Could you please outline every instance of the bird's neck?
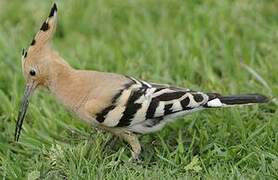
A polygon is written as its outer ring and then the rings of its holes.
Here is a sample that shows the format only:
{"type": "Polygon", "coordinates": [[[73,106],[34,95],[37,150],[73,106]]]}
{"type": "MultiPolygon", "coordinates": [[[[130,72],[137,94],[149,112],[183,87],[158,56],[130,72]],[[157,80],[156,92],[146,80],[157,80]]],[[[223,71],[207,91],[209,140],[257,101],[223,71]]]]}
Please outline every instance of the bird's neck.
{"type": "Polygon", "coordinates": [[[52,62],[50,68],[50,72],[48,88],[51,92],[56,97],[58,101],[62,102],[67,108],[73,111],[75,111],[80,105],[83,100],[86,96],[88,92],[88,88],[80,86],[80,82],[84,81],[82,75],[68,64],[61,58],[52,62]]]}

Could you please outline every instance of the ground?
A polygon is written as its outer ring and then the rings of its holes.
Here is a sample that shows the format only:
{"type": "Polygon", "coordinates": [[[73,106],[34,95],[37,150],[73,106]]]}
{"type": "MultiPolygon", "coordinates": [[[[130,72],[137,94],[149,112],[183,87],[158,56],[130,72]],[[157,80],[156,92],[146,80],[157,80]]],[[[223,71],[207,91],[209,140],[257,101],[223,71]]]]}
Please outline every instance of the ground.
{"type": "MultiPolygon", "coordinates": [[[[45,90],[38,93],[32,99],[19,142],[14,142],[14,132],[20,101],[23,94],[24,82],[21,70],[21,49],[27,47],[49,11],[53,1],[19,0],[0,0],[0,118],[0,179],[61,179],[65,178],[70,179],[158,179],[199,178],[214,179],[278,179],[278,121],[277,98],[268,104],[221,109],[212,109],[187,116],[168,126],[161,131],[141,138],[143,151],[141,164],[129,162],[130,148],[124,142],[117,140],[113,143],[109,143],[111,135],[94,129],[73,116],[45,90]]],[[[205,1],[197,0],[182,1],[178,0],[143,0],[139,1],[101,0],[89,1],[57,0],[59,12],[58,28],[53,45],[70,64],[77,68],[114,72],[129,75],[149,81],[176,85],[206,92],[219,92],[226,94],[257,92],[276,98],[278,94],[278,0],[243,0],[225,1],[209,0],[205,1]]]]}

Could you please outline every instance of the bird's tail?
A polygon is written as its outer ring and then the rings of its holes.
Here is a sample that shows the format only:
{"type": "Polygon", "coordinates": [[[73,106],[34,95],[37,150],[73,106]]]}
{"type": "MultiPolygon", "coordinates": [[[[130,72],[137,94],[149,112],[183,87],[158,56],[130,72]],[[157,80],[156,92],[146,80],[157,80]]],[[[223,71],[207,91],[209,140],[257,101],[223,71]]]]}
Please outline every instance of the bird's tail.
{"type": "Polygon", "coordinates": [[[257,103],[265,103],[269,101],[269,100],[266,96],[259,94],[251,94],[235,95],[223,96],[219,94],[215,93],[208,93],[209,99],[207,103],[203,106],[210,108],[217,107],[222,107],[238,105],[245,105],[257,103]]]}

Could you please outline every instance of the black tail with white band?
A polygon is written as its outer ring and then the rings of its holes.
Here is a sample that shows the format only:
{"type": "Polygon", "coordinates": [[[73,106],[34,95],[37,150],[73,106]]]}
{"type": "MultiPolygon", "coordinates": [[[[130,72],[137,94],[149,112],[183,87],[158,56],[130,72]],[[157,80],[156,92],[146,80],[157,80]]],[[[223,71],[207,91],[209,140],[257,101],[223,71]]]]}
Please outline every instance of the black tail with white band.
{"type": "Polygon", "coordinates": [[[219,94],[213,93],[208,93],[209,98],[208,102],[203,106],[206,107],[221,107],[237,105],[245,105],[257,103],[264,103],[268,102],[268,98],[266,96],[258,94],[251,94],[235,95],[223,96],[219,94]]]}

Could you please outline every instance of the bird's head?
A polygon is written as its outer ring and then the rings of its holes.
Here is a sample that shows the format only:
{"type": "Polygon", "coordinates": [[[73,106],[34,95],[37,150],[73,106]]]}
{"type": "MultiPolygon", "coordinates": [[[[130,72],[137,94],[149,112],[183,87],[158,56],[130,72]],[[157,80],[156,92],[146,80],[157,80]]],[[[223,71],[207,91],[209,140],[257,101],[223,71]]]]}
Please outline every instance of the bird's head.
{"type": "Polygon", "coordinates": [[[15,140],[18,141],[24,118],[29,104],[29,100],[36,88],[42,86],[46,86],[49,82],[50,70],[49,72],[50,65],[55,57],[55,53],[52,52],[50,48],[50,42],[55,32],[57,20],[57,8],[56,4],[54,4],[46,21],[42,25],[39,31],[34,38],[31,43],[27,50],[22,49],[22,69],[23,73],[26,83],[24,94],[17,121],[15,135],[15,140]]]}

